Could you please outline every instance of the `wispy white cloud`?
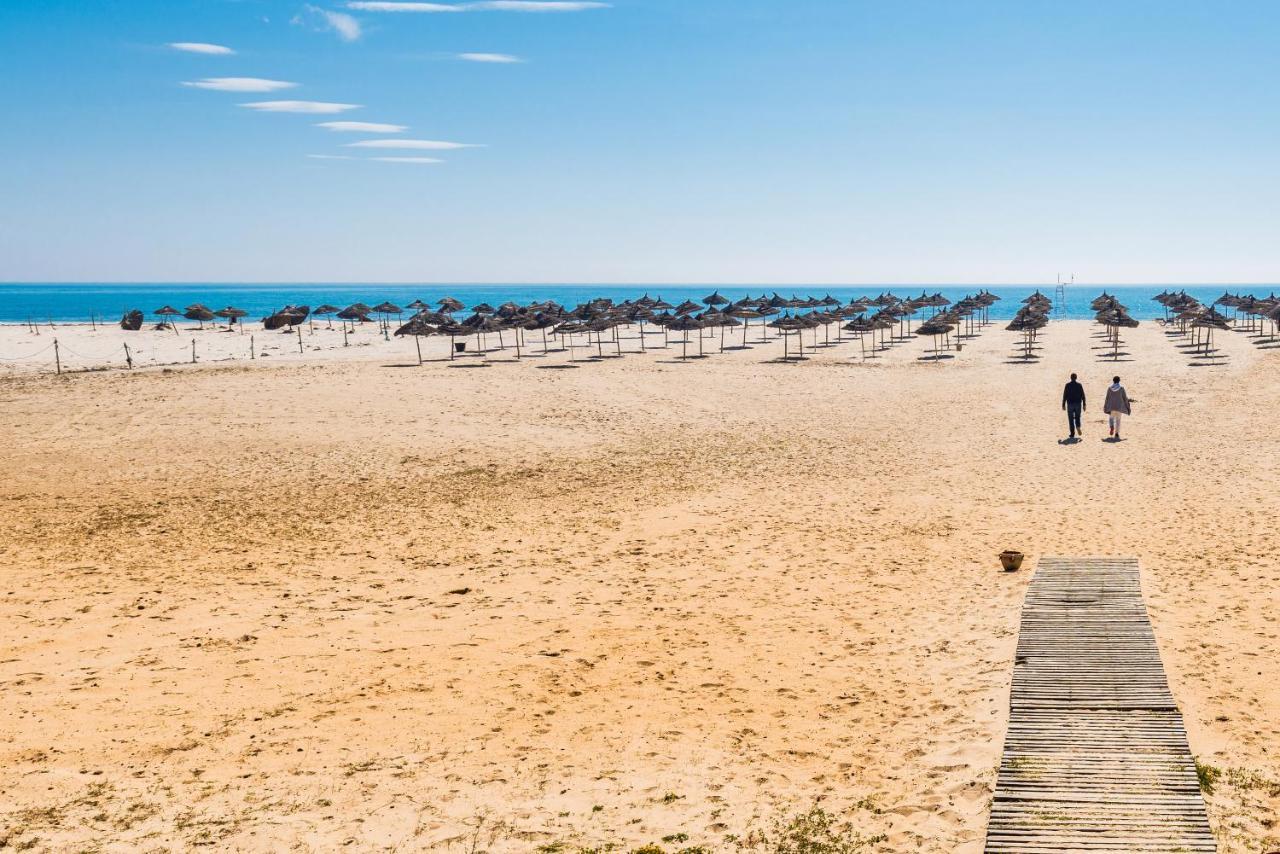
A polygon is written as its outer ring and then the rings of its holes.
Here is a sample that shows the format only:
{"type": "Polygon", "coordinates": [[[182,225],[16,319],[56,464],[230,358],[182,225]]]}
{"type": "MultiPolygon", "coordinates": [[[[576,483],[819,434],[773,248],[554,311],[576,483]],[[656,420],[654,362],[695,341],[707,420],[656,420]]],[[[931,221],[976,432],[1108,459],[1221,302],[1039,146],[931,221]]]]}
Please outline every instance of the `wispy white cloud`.
{"type": "Polygon", "coordinates": [[[573,0],[484,0],[458,3],[414,2],[410,0],[350,0],[345,6],[350,9],[375,12],[444,13],[475,11],[554,12],[574,12],[610,7],[608,2],[577,2],[573,0]]]}
{"type": "Polygon", "coordinates": [[[460,53],[457,58],[467,61],[483,63],[506,64],[523,62],[523,60],[513,55],[497,53],[460,53]]]}
{"type": "Polygon", "coordinates": [[[236,52],[229,47],[210,43],[190,42],[176,42],[174,43],[168,43],[167,47],[176,50],[185,52],[209,55],[232,55],[236,52]]]}
{"type": "Polygon", "coordinates": [[[281,101],[268,101],[243,103],[239,106],[263,112],[273,112],[315,114],[335,114],[358,108],[362,105],[293,100],[283,100],[281,101]]]}
{"type": "Polygon", "coordinates": [[[487,0],[483,2],[473,2],[464,4],[468,9],[492,11],[541,12],[572,12],[603,8],[608,8],[610,4],[602,2],[569,2],[565,0],[487,0]]]}
{"type": "Polygon", "coordinates": [[[452,150],[479,147],[478,145],[432,140],[402,139],[374,139],[345,144],[348,147],[375,149],[431,150],[452,150]]]}
{"type": "Polygon", "coordinates": [[[196,88],[220,91],[248,93],[262,93],[297,87],[297,83],[292,82],[250,77],[225,77],[221,78],[206,78],[196,81],[185,81],[183,85],[196,88]]]}
{"type": "Polygon", "coordinates": [[[429,2],[400,2],[400,0],[354,0],[346,4],[347,8],[361,11],[384,12],[431,13],[446,13],[463,11],[462,6],[429,2]]]}
{"type": "Polygon", "coordinates": [[[321,8],[308,4],[291,20],[294,25],[308,26],[316,30],[334,32],[342,41],[351,42],[358,40],[363,33],[359,20],[348,14],[321,8]]]}
{"type": "Polygon", "coordinates": [[[424,164],[445,162],[442,159],[428,157],[396,156],[381,156],[379,157],[372,157],[367,159],[380,162],[409,163],[424,164]]]}
{"type": "Polygon", "coordinates": [[[388,133],[392,134],[407,131],[407,126],[393,124],[351,121],[330,121],[318,123],[317,126],[337,132],[388,133]]]}

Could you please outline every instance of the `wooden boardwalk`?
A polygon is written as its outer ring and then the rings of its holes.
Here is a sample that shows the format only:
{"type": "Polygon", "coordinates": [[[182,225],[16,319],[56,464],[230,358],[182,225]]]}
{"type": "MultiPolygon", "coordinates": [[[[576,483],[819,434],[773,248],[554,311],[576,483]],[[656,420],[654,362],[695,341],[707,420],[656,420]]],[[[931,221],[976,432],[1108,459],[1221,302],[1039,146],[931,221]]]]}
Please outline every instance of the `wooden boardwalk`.
{"type": "Polygon", "coordinates": [[[1216,850],[1182,720],[1171,695],[1140,590],[1136,558],[1043,558],[1026,593],[1012,682],[1010,723],[994,797],[985,850],[991,854],[1048,854],[1052,852],[1211,852],[1216,850]]]}

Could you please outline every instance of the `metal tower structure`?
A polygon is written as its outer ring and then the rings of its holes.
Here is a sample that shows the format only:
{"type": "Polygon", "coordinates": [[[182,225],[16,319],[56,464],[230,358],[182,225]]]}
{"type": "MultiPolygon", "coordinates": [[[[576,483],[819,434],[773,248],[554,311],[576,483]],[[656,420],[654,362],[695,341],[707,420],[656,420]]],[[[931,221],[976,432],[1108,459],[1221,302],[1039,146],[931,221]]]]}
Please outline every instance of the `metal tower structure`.
{"type": "Polygon", "coordinates": [[[1066,294],[1065,286],[1074,284],[1074,274],[1071,274],[1068,280],[1064,282],[1062,275],[1058,274],[1054,300],[1054,307],[1053,311],[1055,319],[1065,319],[1067,315],[1066,294]]]}

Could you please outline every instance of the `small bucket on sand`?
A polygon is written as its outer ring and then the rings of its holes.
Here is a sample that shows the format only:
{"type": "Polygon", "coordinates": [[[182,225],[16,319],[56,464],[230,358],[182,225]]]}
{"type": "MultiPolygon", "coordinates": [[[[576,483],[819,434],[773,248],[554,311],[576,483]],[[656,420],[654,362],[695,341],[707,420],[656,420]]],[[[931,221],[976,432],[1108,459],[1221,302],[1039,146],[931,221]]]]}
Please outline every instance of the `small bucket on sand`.
{"type": "Polygon", "coordinates": [[[1020,569],[1024,558],[1023,553],[1013,550],[1006,550],[998,555],[1002,566],[1006,572],[1011,572],[1020,569]]]}
{"type": "Polygon", "coordinates": [[[466,342],[455,342],[454,345],[455,351],[458,353],[464,353],[467,345],[466,342]]]}

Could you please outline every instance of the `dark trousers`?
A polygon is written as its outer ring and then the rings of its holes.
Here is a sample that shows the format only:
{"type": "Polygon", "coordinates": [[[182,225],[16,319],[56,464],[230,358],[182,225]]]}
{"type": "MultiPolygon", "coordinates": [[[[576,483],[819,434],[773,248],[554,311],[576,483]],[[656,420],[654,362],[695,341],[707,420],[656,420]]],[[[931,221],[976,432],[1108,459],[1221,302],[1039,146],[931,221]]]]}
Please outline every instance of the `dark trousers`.
{"type": "Polygon", "coordinates": [[[1081,426],[1082,406],[1074,404],[1067,404],[1067,411],[1070,436],[1075,437],[1077,433],[1082,433],[1081,426]]]}

